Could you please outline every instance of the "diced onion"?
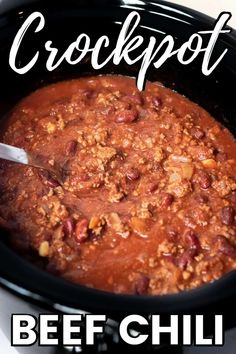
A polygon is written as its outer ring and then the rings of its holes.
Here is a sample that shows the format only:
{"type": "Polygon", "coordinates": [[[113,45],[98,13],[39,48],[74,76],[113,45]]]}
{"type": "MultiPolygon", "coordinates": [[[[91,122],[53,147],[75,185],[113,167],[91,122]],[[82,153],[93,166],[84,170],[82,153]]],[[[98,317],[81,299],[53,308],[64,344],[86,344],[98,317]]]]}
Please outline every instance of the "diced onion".
{"type": "Polygon", "coordinates": [[[188,163],[192,162],[192,161],[191,157],[182,155],[171,155],[172,160],[177,162],[188,163]]]}

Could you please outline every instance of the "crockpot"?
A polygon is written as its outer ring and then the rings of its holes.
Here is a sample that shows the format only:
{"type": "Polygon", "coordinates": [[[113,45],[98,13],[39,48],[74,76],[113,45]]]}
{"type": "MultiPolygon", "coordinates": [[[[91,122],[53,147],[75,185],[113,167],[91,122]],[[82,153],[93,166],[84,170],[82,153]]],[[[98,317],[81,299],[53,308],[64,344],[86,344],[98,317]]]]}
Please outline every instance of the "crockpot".
{"type": "MultiPolygon", "coordinates": [[[[171,34],[179,45],[187,40],[193,32],[212,30],[214,26],[214,20],[202,14],[184,7],[171,4],[165,1],[131,1],[127,0],[73,1],[38,1],[7,12],[0,16],[0,114],[3,118],[19,100],[32,91],[46,84],[67,78],[78,77],[92,74],[111,73],[135,76],[139,69],[137,65],[129,66],[122,62],[118,67],[110,64],[100,70],[94,71],[90,64],[90,56],[85,57],[82,63],[72,66],[64,64],[54,71],[48,72],[45,65],[46,56],[43,47],[46,40],[52,40],[62,51],[81,33],[87,33],[94,41],[103,34],[107,34],[109,38],[115,41],[120,30],[121,24],[132,10],[138,11],[141,16],[141,21],[137,32],[148,38],[153,35],[160,39],[166,34],[171,34]],[[16,74],[9,66],[9,53],[14,38],[23,21],[34,11],[39,11],[43,13],[46,23],[44,30],[36,34],[31,31],[26,36],[18,57],[18,64],[26,63],[32,56],[32,50],[39,50],[42,54],[36,66],[25,75],[16,74]]],[[[104,313],[114,320],[131,313],[138,313],[146,315],[153,313],[163,314],[212,313],[223,313],[228,326],[235,324],[236,320],[229,315],[232,310],[236,293],[236,271],[230,273],[212,283],[193,290],[172,295],[156,296],[121,295],[101,291],[70,283],[43,271],[26,261],[8,247],[2,229],[0,247],[0,283],[3,288],[28,302],[33,302],[42,307],[70,312],[77,309],[94,313],[104,313]]],[[[152,81],[158,81],[184,95],[207,110],[235,134],[236,130],[236,111],[234,87],[236,80],[236,33],[232,30],[230,34],[221,34],[216,44],[214,51],[217,57],[227,47],[228,52],[216,70],[209,76],[204,76],[201,72],[201,61],[200,57],[190,65],[182,66],[174,57],[167,61],[160,69],[150,68],[147,73],[147,78],[152,81]]]]}

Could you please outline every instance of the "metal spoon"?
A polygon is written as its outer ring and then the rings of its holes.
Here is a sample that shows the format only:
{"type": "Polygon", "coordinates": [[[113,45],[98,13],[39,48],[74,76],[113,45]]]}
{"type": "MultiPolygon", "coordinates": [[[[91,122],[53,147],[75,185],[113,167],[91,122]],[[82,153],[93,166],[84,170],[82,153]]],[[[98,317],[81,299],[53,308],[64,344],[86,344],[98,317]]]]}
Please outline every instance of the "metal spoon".
{"type": "Polygon", "coordinates": [[[43,169],[46,170],[55,177],[59,184],[63,184],[62,178],[62,174],[61,169],[57,166],[56,165],[52,166],[47,163],[47,159],[43,156],[38,155],[34,155],[27,152],[24,149],[5,144],[1,143],[0,144],[0,158],[18,163],[35,167],[39,169],[43,169]]]}

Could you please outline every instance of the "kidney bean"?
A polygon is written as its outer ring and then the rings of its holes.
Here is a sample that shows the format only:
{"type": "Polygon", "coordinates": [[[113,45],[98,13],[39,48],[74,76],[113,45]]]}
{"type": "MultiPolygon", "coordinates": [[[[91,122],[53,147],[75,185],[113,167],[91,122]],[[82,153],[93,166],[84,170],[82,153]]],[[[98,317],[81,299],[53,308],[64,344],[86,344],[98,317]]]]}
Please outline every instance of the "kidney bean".
{"type": "Polygon", "coordinates": [[[85,242],[88,237],[88,220],[84,218],[76,223],[75,228],[75,236],[76,242],[80,244],[81,243],[85,242]]]}
{"type": "Polygon", "coordinates": [[[200,172],[199,170],[198,177],[198,182],[201,188],[204,189],[208,189],[211,185],[212,181],[210,176],[209,175],[206,171],[201,170],[200,172]]]}
{"type": "Polygon", "coordinates": [[[223,236],[222,235],[218,235],[217,238],[216,237],[219,247],[219,251],[223,253],[225,255],[230,257],[231,258],[236,258],[236,248],[230,243],[228,239],[227,239],[223,236]]]}
{"type": "Polygon", "coordinates": [[[148,293],[149,283],[150,281],[148,277],[144,275],[140,275],[140,276],[136,281],[134,285],[135,291],[135,293],[138,295],[144,295],[148,293]]]}
{"type": "Polygon", "coordinates": [[[68,236],[71,236],[73,233],[75,229],[75,224],[72,218],[71,219],[70,217],[65,220],[64,219],[63,225],[63,229],[64,233],[68,236]]]}
{"type": "Polygon", "coordinates": [[[197,254],[196,255],[196,251],[197,250],[189,248],[191,249],[186,250],[179,258],[177,261],[177,265],[182,269],[184,269],[190,264],[191,264],[194,258],[197,254]]]}
{"type": "Polygon", "coordinates": [[[135,110],[125,110],[121,111],[117,111],[115,114],[115,122],[118,123],[130,123],[136,120],[138,116],[138,112],[135,110]]]}
{"type": "Polygon", "coordinates": [[[157,96],[153,96],[152,98],[152,102],[155,107],[156,108],[160,108],[162,106],[162,102],[163,103],[161,98],[157,96]]]}
{"type": "Polygon", "coordinates": [[[74,155],[76,151],[77,145],[78,144],[76,140],[72,140],[68,142],[66,146],[66,154],[67,156],[72,155],[74,155]]]}
{"type": "Polygon", "coordinates": [[[195,233],[191,230],[190,230],[185,233],[185,239],[188,244],[190,248],[191,249],[196,251],[196,252],[195,256],[196,255],[198,254],[201,248],[199,240],[195,233]]]}
{"type": "Polygon", "coordinates": [[[233,224],[234,222],[235,211],[233,207],[229,206],[228,206],[221,208],[221,220],[223,224],[228,225],[228,226],[233,224]]]}
{"type": "Polygon", "coordinates": [[[126,177],[130,180],[132,181],[137,180],[140,178],[140,173],[137,169],[133,168],[132,168],[127,171],[126,172],[126,177]]]}
{"type": "Polygon", "coordinates": [[[236,204],[236,191],[233,191],[232,193],[227,196],[227,199],[234,204],[236,204]]]}
{"type": "Polygon", "coordinates": [[[152,193],[157,190],[159,184],[157,183],[159,182],[154,182],[150,183],[147,187],[147,193],[152,193]]]}
{"type": "Polygon", "coordinates": [[[195,127],[194,126],[191,130],[191,135],[195,138],[199,140],[203,138],[205,135],[204,131],[199,128],[195,127]]]}
{"type": "Polygon", "coordinates": [[[174,197],[173,195],[169,193],[166,193],[162,195],[161,202],[161,207],[164,209],[168,208],[174,201],[174,197]]]}
{"type": "Polygon", "coordinates": [[[195,200],[201,204],[206,204],[209,200],[207,196],[203,194],[198,194],[197,196],[196,194],[195,200]]]}

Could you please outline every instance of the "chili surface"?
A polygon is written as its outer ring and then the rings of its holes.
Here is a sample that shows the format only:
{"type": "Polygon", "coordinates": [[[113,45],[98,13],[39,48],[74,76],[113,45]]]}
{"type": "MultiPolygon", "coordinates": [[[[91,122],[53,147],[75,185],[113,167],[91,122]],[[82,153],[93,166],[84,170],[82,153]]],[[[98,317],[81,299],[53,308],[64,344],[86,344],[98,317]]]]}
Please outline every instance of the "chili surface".
{"type": "Polygon", "coordinates": [[[236,201],[236,145],[233,136],[204,110],[186,98],[157,83],[148,82],[144,92],[138,92],[133,79],[121,76],[96,76],[61,82],[40,89],[24,99],[14,108],[1,132],[1,141],[22,148],[46,160],[48,164],[60,166],[64,181],[60,185],[55,177],[46,171],[1,160],[0,177],[0,205],[1,225],[10,231],[11,244],[19,252],[43,268],[70,281],[110,292],[158,295],[177,292],[197,287],[215,280],[236,267],[235,205],[236,201]]]}

